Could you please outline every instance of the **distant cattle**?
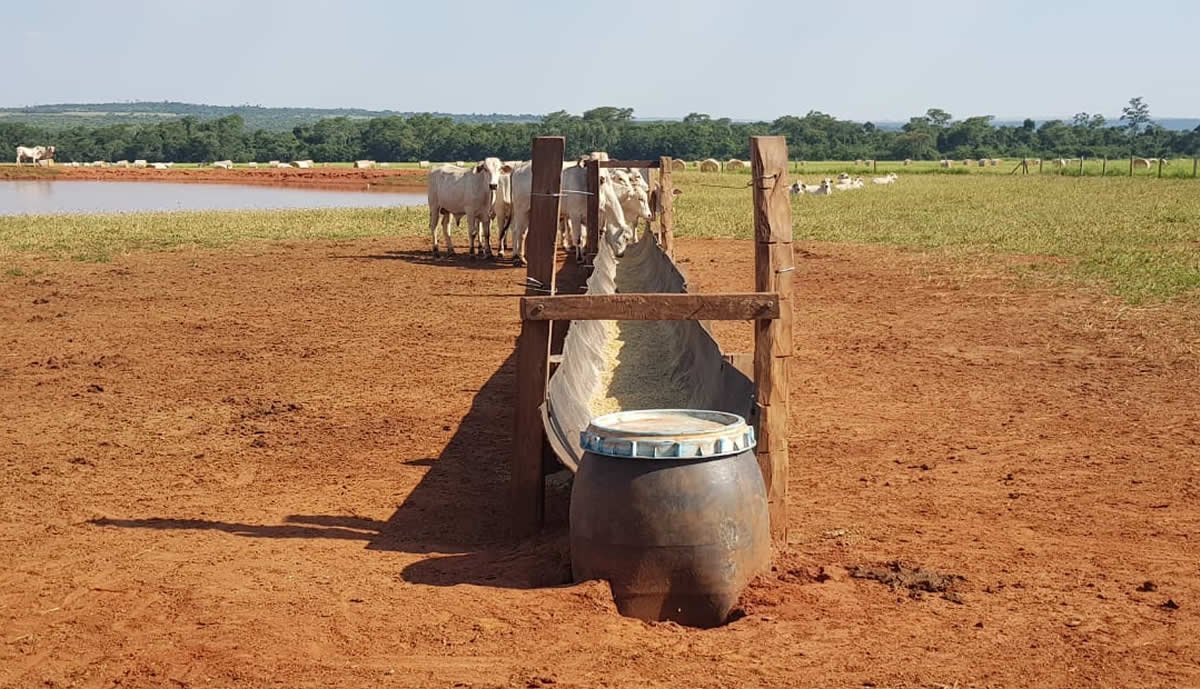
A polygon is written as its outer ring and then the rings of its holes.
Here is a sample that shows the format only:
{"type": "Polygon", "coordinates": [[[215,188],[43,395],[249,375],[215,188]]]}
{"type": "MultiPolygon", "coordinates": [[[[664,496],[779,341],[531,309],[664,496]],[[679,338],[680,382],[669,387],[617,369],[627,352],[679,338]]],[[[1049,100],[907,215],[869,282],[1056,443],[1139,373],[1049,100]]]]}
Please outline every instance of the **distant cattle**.
{"type": "Polygon", "coordinates": [[[53,159],[55,150],[54,146],[36,146],[32,147],[16,146],[16,163],[19,164],[26,160],[35,164],[42,159],[53,159]]]}

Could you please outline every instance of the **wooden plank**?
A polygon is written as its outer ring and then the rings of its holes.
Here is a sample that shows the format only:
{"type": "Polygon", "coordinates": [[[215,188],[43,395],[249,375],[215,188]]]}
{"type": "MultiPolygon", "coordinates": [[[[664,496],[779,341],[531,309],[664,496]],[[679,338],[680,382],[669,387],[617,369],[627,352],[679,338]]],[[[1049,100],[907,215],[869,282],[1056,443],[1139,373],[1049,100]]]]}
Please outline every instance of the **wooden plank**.
{"type": "Polygon", "coordinates": [[[674,242],[673,229],[674,215],[673,204],[674,200],[671,157],[661,157],[660,161],[659,176],[659,185],[660,189],[658,194],[659,212],[660,242],[664,252],[670,258],[674,259],[674,242]]]}
{"type": "Polygon", "coordinates": [[[607,161],[597,161],[600,168],[648,168],[652,169],[660,167],[660,160],[609,160],[607,161]]]}
{"type": "MultiPolygon", "coordinates": [[[[516,391],[512,456],[510,460],[510,506],[512,535],[517,538],[526,538],[540,531],[544,518],[544,497],[543,460],[544,432],[539,407],[544,402],[548,375],[551,323],[547,321],[523,321],[516,347],[516,391]]],[[[539,293],[532,287],[538,285],[552,291],[554,283],[555,232],[558,218],[558,195],[561,189],[561,163],[565,146],[564,137],[535,137],[533,144],[533,171],[530,224],[526,242],[527,272],[530,295],[539,293]]]]}
{"type": "Polygon", "coordinates": [[[755,326],[754,377],[759,413],[758,432],[768,438],[768,444],[761,447],[757,457],[767,490],[768,506],[772,537],[777,542],[786,541],[787,523],[787,483],[789,459],[786,444],[790,411],[788,365],[792,348],[793,277],[792,220],[787,175],[787,147],[784,137],[750,137],[756,247],[755,252],[755,278],[756,290],[770,285],[780,289],[780,319],[758,321],[755,326]]]}
{"type": "Polygon", "coordinates": [[[779,296],[771,293],[734,293],[712,294],[662,293],[622,293],[618,294],[576,295],[541,295],[527,296],[520,298],[520,314],[523,319],[533,321],[583,320],[750,320],[779,318],[781,308],[779,296]]]}
{"type": "Polygon", "coordinates": [[[586,198],[587,202],[586,235],[585,253],[589,256],[593,256],[598,252],[599,242],[599,190],[600,184],[599,161],[589,160],[585,165],[587,176],[587,190],[589,194],[586,198]]]}
{"type": "Polygon", "coordinates": [[[723,354],[723,359],[741,373],[753,382],[754,371],[753,368],[753,354],[748,352],[739,352],[737,353],[729,353],[723,354]]]}
{"type": "Polygon", "coordinates": [[[787,147],[779,145],[784,142],[784,137],[764,137],[752,137],[752,155],[751,166],[754,191],[754,213],[756,242],[792,242],[791,211],[787,180],[787,147]],[[755,141],[761,142],[759,146],[753,146],[755,141]]]}

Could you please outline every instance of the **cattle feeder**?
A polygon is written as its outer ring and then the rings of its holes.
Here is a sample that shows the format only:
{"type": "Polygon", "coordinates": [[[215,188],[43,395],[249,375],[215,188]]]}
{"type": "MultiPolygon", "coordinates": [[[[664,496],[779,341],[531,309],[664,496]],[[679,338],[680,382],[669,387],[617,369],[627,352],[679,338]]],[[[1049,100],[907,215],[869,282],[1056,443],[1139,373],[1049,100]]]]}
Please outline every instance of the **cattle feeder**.
{"type": "Polygon", "coordinates": [[[517,344],[517,392],[510,486],[513,535],[521,539],[539,532],[544,516],[543,447],[549,446],[560,463],[575,472],[587,450],[580,439],[595,417],[650,407],[678,406],[746,419],[756,442],[749,450],[763,484],[771,539],[781,541],[786,535],[788,387],[788,362],[792,352],[792,286],[793,258],[786,143],[783,137],[751,137],[751,161],[755,230],[755,293],[688,294],[686,281],[673,260],[672,159],[664,157],[656,161],[587,161],[593,200],[603,167],[639,167],[659,170],[658,237],[647,233],[618,260],[607,243],[598,242],[598,202],[589,203],[587,252],[595,258],[585,295],[557,295],[554,283],[555,240],[565,140],[561,137],[536,137],[533,142],[532,199],[527,245],[527,293],[520,301],[521,331],[517,344]],[[754,322],[754,354],[723,354],[703,321],[734,320],[754,322]],[[551,340],[570,323],[555,373],[550,377],[551,340]]]}

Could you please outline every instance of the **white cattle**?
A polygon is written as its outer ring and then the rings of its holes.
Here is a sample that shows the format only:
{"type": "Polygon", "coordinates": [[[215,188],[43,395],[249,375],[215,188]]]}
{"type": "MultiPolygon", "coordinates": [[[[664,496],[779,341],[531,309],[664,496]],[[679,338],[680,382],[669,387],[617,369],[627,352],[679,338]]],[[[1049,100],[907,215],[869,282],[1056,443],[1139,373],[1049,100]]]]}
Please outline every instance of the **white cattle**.
{"type": "MultiPolygon", "coordinates": [[[[561,182],[560,216],[567,216],[569,230],[564,237],[566,243],[574,248],[577,261],[583,258],[582,235],[586,224],[587,206],[587,188],[586,169],[580,163],[564,163],[561,182]]],[[[627,224],[609,169],[600,169],[599,207],[601,231],[600,235],[610,246],[618,257],[622,256],[633,232],[627,224]]],[[[530,220],[532,181],[532,164],[526,162],[512,174],[513,221],[512,226],[514,265],[523,265],[522,248],[530,220]]]]}
{"type": "Polygon", "coordinates": [[[704,160],[699,163],[699,168],[701,172],[719,172],[721,168],[720,163],[714,159],[710,158],[704,160]]]}
{"type": "Polygon", "coordinates": [[[861,177],[855,177],[857,178],[847,180],[843,182],[840,182],[834,187],[840,191],[848,191],[863,188],[865,185],[861,177]]]}
{"type": "Polygon", "coordinates": [[[850,181],[850,175],[847,173],[839,173],[837,179],[837,184],[841,184],[846,183],[850,181]]]}
{"type": "Polygon", "coordinates": [[[789,190],[789,195],[800,195],[806,193],[807,185],[798,179],[797,181],[790,185],[789,190]]]}
{"type": "Polygon", "coordinates": [[[634,234],[630,241],[636,240],[636,233],[638,226],[643,219],[649,227],[653,217],[649,199],[650,193],[649,185],[640,172],[629,169],[615,169],[611,171],[613,183],[626,220],[634,234]]]}
{"type": "Polygon", "coordinates": [[[35,164],[42,159],[53,159],[55,150],[54,146],[36,146],[32,147],[16,146],[16,163],[20,164],[26,159],[30,162],[35,164]]]}
{"type": "Polygon", "coordinates": [[[608,152],[598,151],[593,151],[586,156],[585,159],[595,160],[600,161],[609,161],[610,159],[608,152]]]}
{"type": "Polygon", "coordinates": [[[290,164],[297,168],[305,169],[309,169],[313,168],[314,162],[310,159],[301,160],[294,161],[290,164]]]}
{"type": "Polygon", "coordinates": [[[148,166],[147,160],[138,159],[133,162],[133,167],[138,168],[144,168],[148,166]]]}
{"type": "Polygon", "coordinates": [[[453,255],[454,251],[448,227],[451,215],[467,217],[470,254],[474,258],[477,237],[481,242],[480,255],[486,258],[491,258],[490,227],[495,193],[498,187],[501,174],[513,171],[497,158],[490,157],[471,168],[447,165],[440,165],[429,172],[428,197],[430,212],[430,227],[433,256],[439,255],[436,232],[438,220],[442,220],[442,234],[448,254],[453,255]]]}
{"type": "Polygon", "coordinates": [[[878,185],[885,185],[894,183],[899,177],[893,172],[889,172],[886,176],[880,177],[872,177],[872,183],[878,185]]]}
{"type": "Polygon", "coordinates": [[[92,166],[94,167],[107,168],[109,164],[106,161],[100,160],[92,162],[92,166]]]}
{"type": "Polygon", "coordinates": [[[232,169],[233,165],[232,160],[223,160],[219,161],[214,161],[212,164],[213,167],[223,169],[232,169]]]}
{"type": "Polygon", "coordinates": [[[357,169],[369,169],[375,166],[375,162],[370,160],[356,160],[353,166],[357,169]]]}
{"type": "Polygon", "coordinates": [[[808,187],[807,193],[810,193],[814,195],[831,195],[834,188],[834,186],[831,179],[825,178],[818,186],[812,187],[808,187]]]}

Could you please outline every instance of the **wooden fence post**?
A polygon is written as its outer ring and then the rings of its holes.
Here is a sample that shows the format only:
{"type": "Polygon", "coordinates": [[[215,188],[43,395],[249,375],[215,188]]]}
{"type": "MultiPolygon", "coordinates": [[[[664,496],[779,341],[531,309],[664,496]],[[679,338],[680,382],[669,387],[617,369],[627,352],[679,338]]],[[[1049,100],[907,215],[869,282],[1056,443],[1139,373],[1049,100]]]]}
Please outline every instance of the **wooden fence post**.
{"type": "Polygon", "coordinates": [[[1160,180],[1162,176],[1163,160],[1160,156],[1158,159],[1158,170],[1157,176],[1160,180]]]}
{"type": "Polygon", "coordinates": [[[770,525],[773,540],[786,542],[787,522],[789,389],[789,363],[792,352],[792,328],[793,318],[792,279],[794,269],[792,239],[792,218],[787,176],[787,148],[785,138],[780,136],[754,136],[750,139],[755,229],[755,289],[760,292],[777,292],[780,298],[780,317],[775,320],[759,320],[755,322],[754,370],[759,418],[757,457],[767,490],[770,525]]]}
{"type": "Polygon", "coordinates": [[[1043,158],[1039,158],[1038,161],[1038,175],[1042,174],[1043,170],[1044,160],[1043,158]]]}
{"type": "Polygon", "coordinates": [[[1198,166],[1198,162],[1200,162],[1200,159],[1194,158],[1193,161],[1193,178],[1197,177],[1198,166]]]}
{"type": "Polygon", "coordinates": [[[878,170],[877,169],[877,160],[872,160],[873,169],[873,173],[877,174],[878,170]]]}
{"type": "Polygon", "coordinates": [[[1129,176],[1132,177],[1134,169],[1134,156],[1131,152],[1129,164],[1129,176]]]}
{"type": "MultiPolygon", "coordinates": [[[[544,401],[548,376],[551,321],[523,320],[516,347],[516,403],[512,452],[510,463],[510,502],[512,535],[516,538],[530,537],[540,531],[544,518],[544,480],[542,470],[544,431],[539,407],[544,401]]],[[[552,137],[535,137],[533,144],[533,170],[530,223],[526,243],[528,296],[552,292],[554,284],[555,239],[558,222],[562,164],[565,138],[552,137]]]]}
{"type": "Polygon", "coordinates": [[[1102,171],[1101,176],[1104,177],[1106,173],[1107,159],[1105,155],[1102,160],[1102,171]]]}
{"type": "Polygon", "coordinates": [[[1079,173],[1079,177],[1083,178],[1084,166],[1084,157],[1081,156],[1080,162],[1079,173]]]}
{"type": "Polygon", "coordinates": [[[672,161],[671,157],[660,157],[658,201],[660,206],[659,213],[660,241],[664,252],[669,258],[674,259],[673,220],[674,216],[673,205],[674,196],[673,192],[672,161]]]}
{"type": "Polygon", "coordinates": [[[599,161],[591,160],[586,162],[587,190],[589,194],[586,198],[587,202],[587,229],[585,251],[588,262],[598,252],[600,231],[599,224],[599,161]]]}

